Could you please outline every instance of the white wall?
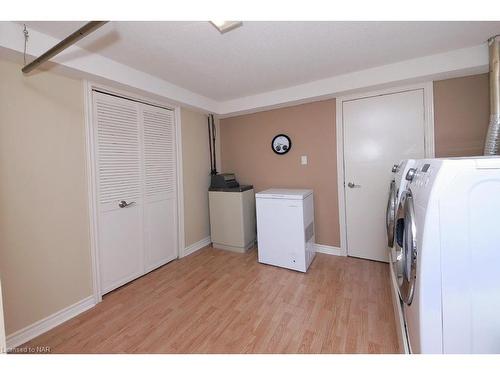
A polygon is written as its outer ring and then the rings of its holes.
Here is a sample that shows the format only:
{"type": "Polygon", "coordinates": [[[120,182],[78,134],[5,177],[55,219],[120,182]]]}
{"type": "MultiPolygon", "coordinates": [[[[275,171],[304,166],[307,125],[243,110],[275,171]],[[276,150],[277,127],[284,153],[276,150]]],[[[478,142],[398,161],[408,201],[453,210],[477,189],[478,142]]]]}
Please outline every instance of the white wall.
{"type": "Polygon", "coordinates": [[[210,184],[210,172],[209,143],[207,123],[207,115],[182,108],[181,115],[181,121],[183,165],[184,205],[185,241],[186,247],[204,239],[210,235],[208,203],[208,188],[210,184]]]}
{"type": "Polygon", "coordinates": [[[85,146],[82,81],[68,78],[48,72],[39,71],[29,77],[22,76],[20,64],[0,60],[0,143],[0,274],[3,288],[6,331],[10,334],[83,299],[92,294],[91,270],[87,200],[87,185],[85,171],[85,146]]]}

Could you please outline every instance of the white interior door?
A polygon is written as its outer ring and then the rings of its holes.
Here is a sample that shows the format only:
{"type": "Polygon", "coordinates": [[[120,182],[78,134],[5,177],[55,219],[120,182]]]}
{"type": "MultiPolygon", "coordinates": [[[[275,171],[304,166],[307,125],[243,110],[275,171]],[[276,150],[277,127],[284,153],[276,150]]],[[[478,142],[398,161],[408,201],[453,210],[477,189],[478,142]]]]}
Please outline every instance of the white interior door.
{"type": "Polygon", "coordinates": [[[175,131],[173,111],[94,91],[93,99],[98,215],[99,269],[100,274],[101,294],[106,293],[178,257],[176,170],[175,131]]]}
{"type": "Polygon", "coordinates": [[[424,89],[416,89],[408,91],[345,101],[342,103],[343,125],[344,174],[347,247],[348,255],[374,260],[387,261],[387,247],[385,229],[385,210],[387,202],[387,187],[391,177],[391,167],[402,159],[425,158],[425,118],[424,89]]]}
{"type": "Polygon", "coordinates": [[[175,132],[173,111],[146,105],[142,105],[142,113],[144,133],[144,179],[145,183],[144,196],[145,249],[145,264],[146,272],[174,259],[178,256],[177,229],[176,172],[175,132]]]}
{"type": "Polygon", "coordinates": [[[144,269],[143,258],[143,211],[141,173],[142,158],[141,154],[140,113],[137,103],[124,99],[100,93],[94,93],[94,118],[96,142],[97,187],[99,218],[99,263],[101,288],[103,294],[141,275],[144,269]],[[128,206],[120,207],[121,200],[127,202],[128,206]]]}

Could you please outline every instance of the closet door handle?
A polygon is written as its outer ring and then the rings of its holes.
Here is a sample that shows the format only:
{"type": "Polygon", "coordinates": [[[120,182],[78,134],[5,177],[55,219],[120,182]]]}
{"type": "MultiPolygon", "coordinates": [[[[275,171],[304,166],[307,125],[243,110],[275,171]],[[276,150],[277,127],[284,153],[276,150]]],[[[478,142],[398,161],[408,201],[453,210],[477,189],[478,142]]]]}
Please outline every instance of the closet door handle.
{"type": "Polygon", "coordinates": [[[348,185],[349,188],[361,188],[361,185],[358,185],[352,182],[349,182],[348,185]]]}
{"type": "Polygon", "coordinates": [[[123,200],[118,204],[120,208],[125,208],[129,206],[133,205],[137,202],[131,201],[133,202],[128,203],[125,201],[123,200]]]}

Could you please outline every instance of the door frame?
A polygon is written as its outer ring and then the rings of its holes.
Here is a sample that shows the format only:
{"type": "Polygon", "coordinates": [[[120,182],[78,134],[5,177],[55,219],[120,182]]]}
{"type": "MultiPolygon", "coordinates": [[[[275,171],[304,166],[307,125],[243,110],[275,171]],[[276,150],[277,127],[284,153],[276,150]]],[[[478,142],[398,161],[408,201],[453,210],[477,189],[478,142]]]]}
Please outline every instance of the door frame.
{"type": "Polygon", "coordinates": [[[96,304],[102,301],[102,293],[99,264],[100,254],[98,235],[99,221],[98,219],[99,215],[97,201],[97,177],[95,159],[95,131],[93,117],[93,98],[92,93],[94,89],[107,93],[116,95],[128,99],[141,101],[141,102],[166,108],[174,111],[175,142],[176,148],[176,159],[177,215],[177,233],[178,239],[177,258],[183,256],[185,244],[183,183],[182,154],[181,115],[181,106],[173,104],[167,101],[153,99],[129,92],[86,80],[83,83],[85,133],[87,193],[89,222],[90,248],[92,276],[92,286],[94,301],[96,304]]]}
{"type": "Polygon", "coordinates": [[[346,218],[346,202],[345,181],[344,138],[343,109],[343,103],[354,100],[404,92],[422,89],[424,94],[424,153],[426,158],[433,158],[435,154],[434,121],[433,81],[429,81],[416,84],[390,88],[381,90],[356,93],[336,98],[336,125],[337,167],[338,200],[339,210],[340,242],[340,253],[344,256],[348,256],[348,245],[346,218]]]}

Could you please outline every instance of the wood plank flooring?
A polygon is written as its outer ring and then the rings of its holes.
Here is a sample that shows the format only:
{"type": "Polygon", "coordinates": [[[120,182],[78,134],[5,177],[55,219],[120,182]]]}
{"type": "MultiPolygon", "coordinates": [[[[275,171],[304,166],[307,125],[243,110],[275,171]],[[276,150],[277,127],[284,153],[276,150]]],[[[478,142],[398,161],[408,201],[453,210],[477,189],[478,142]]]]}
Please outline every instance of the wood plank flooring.
{"type": "Polygon", "coordinates": [[[391,301],[388,264],[357,259],[318,254],[306,274],[257,263],[256,249],[246,254],[239,254],[207,247],[187,257],[170,263],[140,278],[105,296],[101,304],[23,345],[28,347],[49,346],[52,353],[395,353],[398,349],[397,338],[391,301]]]}

